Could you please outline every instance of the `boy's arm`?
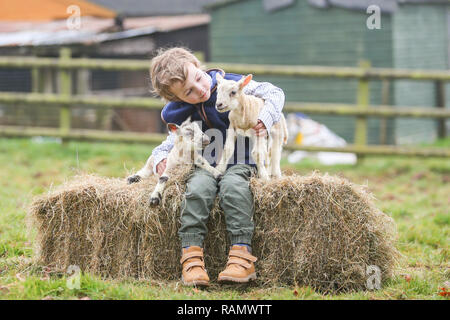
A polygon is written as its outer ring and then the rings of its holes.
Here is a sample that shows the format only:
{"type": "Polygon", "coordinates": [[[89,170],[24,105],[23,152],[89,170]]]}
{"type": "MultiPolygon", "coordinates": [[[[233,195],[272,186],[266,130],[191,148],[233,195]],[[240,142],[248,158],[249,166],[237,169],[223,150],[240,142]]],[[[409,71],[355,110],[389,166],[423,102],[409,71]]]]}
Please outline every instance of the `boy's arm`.
{"type": "Polygon", "coordinates": [[[152,156],[154,157],[153,170],[155,174],[157,173],[156,168],[157,164],[159,164],[163,159],[167,158],[168,154],[173,147],[174,145],[174,141],[175,135],[171,133],[169,133],[169,134],[165,141],[161,143],[158,147],[154,148],[152,152],[152,156]]]}
{"type": "Polygon", "coordinates": [[[283,90],[267,82],[259,82],[252,80],[244,89],[244,93],[256,96],[263,99],[265,102],[264,106],[259,115],[258,119],[262,121],[266,128],[269,133],[272,125],[280,119],[285,100],[285,96],[283,90]]]}

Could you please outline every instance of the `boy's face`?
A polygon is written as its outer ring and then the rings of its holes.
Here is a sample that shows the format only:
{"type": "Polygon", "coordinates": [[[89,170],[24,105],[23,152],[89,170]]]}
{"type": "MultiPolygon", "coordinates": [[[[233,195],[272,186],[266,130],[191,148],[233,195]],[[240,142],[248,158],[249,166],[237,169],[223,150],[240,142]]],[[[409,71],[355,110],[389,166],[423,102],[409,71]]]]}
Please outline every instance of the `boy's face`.
{"type": "Polygon", "coordinates": [[[188,103],[192,104],[196,104],[201,103],[206,101],[210,98],[210,94],[211,78],[204,72],[193,64],[189,63],[187,67],[187,76],[185,82],[177,81],[173,83],[170,87],[171,92],[177,96],[181,100],[188,103]]]}

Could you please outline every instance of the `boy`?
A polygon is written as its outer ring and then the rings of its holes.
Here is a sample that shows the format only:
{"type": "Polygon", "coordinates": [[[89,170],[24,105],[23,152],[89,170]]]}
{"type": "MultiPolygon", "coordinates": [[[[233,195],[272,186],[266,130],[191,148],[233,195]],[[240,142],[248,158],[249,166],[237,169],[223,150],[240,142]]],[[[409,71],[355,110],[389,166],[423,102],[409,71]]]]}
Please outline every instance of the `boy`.
{"type": "MultiPolygon", "coordinates": [[[[207,231],[206,224],[216,196],[219,195],[220,205],[224,212],[227,230],[232,245],[229,254],[229,259],[224,271],[219,274],[218,281],[227,281],[243,283],[256,278],[254,262],[258,259],[251,254],[251,242],[254,230],[253,215],[253,197],[249,187],[249,179],[255,166],[251,164],[248,142],[246,137],[244,152],[237,155],[239,147],[235,148],[234,162],[229,164],[222,178],[218,181],[207,171],[196,167],[194,172],[187,181],[185,197],[182,204],[181,225],[178,233],[182,246],[182,280],[185,285],[209,285],[209,278],[206,272],[203,256],[203,241],[207,231]]],[[[220,113],[215,109],[216,95],[216,76],[218,72],[227,79],[238,81],[243,75],[226,73],[218,68],[204,71],[198,59],[185,48],[173,48],[160,51],[152,60],[150,70],[154,92],[168,102],[161,112],[161,118],[166,123],[175,123],[179,125],[190,116],[193,121],[201,121],[202,132],[211,129],[219,130],[223,137],[221,147],[225,141],[226,131],[229,125],[228,113],[220,113]]],[[[265,100],[265,105],[259,116],[258,124],[254,128],[257,135],[267,135],[273,123],[279,120],[284,102],[284,94],[282,90],[268,83],[259,83],[253,80],[243,89],[246,94],[255,95],[265,100]]],[[[154,172],[160,175],[164,172],[167,155],[173,146],[173,135],[169,134],[168,138],[151,152],[154,158],[154,172]]],[[[215,161],[210,164],[215,166],[215,161]]]]}

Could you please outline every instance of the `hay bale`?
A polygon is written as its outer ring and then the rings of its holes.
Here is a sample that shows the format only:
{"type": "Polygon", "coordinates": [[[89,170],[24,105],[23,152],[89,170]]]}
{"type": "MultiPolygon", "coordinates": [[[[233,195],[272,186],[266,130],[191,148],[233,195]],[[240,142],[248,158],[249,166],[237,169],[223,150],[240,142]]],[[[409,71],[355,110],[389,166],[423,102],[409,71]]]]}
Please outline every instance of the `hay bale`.
{"type": "MultiPolygon", "coordinates": [[[[260,259],[256,265],[260,283],[270,285],[274,283],[308,285],[322,292],[355,290],[366,289],[366,267],[373,265],[378,266],[382,273],[382,281],[391,277],[397,254],[395,243],[396,232],[393,220],[381,212],[374,206],[372,197],[368,191],[341,178],[314,173],[306,177],[295,174],[265,183],[253,177],[250,182],[255,202],[253,253],[260,259]]],[[[94,175],[80,175],[57,189],[35,199],[30,207],[29,214],[37,231],[36,248],[36,257],[39,263],[63,271],[70,265],[78,265],[82,270],[106,277],[178,280],[181,272],[179,261],[181,251],[178,236],[180,205],[185,189],[185,182],[190,170],[185,168],[177,170],[169,181],[160,208],[149,208],[148,197],[156,182],[155,176],[138,184],[127,185],[124,179],[98,177],[94,175]]],[[[225,265],[229,246],[222,212],[217,200],[208,223],[209,232],[205,241],[206,265],[211,279],[215,279],[225,265]]]]}

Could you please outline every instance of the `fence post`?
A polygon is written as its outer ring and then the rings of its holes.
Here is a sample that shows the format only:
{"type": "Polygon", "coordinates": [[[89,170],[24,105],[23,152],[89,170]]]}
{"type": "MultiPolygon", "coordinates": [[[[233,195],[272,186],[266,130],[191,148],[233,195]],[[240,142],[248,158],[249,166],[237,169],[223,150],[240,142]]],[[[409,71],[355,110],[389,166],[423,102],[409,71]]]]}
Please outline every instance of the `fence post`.
{"type": "MultiPolygon", "coordinates": [[[[64,95],[62,96],[67,96],[71,95],[72,88],[71,73],[70,69],[60,69],[59,72],[60,90],[59,94],[64,95]]],[[[60,129],[62,136],[62,138],[70,132],[71,122],[71,113],[70,106],[66,105],[60,106],[60,129]]],[[[67,60],[71,59],[71,52],[70,48],[60,48],[60,60],[67,60]]]]}
{"type": "MultiPolygon", "coordinates": [[[[382,79],[381,98],[381,105],[386,106],[390,105],[390,80],[386,79],[382,79]]],[[[388,119],[386,118],[382,118],[378,121],[380,121],[380,134],[379,136],[380,144],[383,145],[387,144],[387,135],[388,119]]]]}
{"type": "Polygon", "coordinates": [[[31,88],[33,93],[53,93],[51,85],[52,85],[51,72],[51,70],[49,69],[44,68],[35,66],[31,68],[31,82],[32,84],[31,88]]]}
{"type": "Polygon", "coordinates": [[[42,82],[41,79],[41,71],[38,67],[34,67],[31,69],[32,89],[31,91],[34,93],[42,92],[41,87],[42,82]]]}
{"type": "MultiPolygon", "coordinates": [[[[362,77],[358,79],[357,98],[357,108],[362,110],[366,110],[369,106],[370,101],[369,80],[367,77],[362,77]]],[[[356,120],[355,131],[355,137],[354,139],[355,145],[361,146],[365,146],[367,143],[367,137],[368,129],[367,116],[358,116],[356,120]]],[[[370,68],[370,61],[364,60],[359,62],[359,66],[364,69],[370,68]]]]}
{"type": "MultiPolygon", "coordinates": [[[[445,98],[445,82],[443,81],[435,81],[436,102],[436,106],[439,108],[445,108],[445,103],[446,105],[445,98]]],[[[438,119],[437,122],[437,134],[438,138],[445,138],[447,134],[446,129],[446,119],[438,119]]]]}
{"type": "MultiPolygon", "coordinates": [[[[32,67],[31,70],[31,89],[32,93],[42,93],[44,90],[44,71],[42,68],[36,67],[32,67]]],[[[30,123],[29,121],[28,125],[33,125],[33,121],[36,121],[37,125],[39,111],[38,108],[30,108],[27,112],[28,117],[30,118],[30,123]]]]}

